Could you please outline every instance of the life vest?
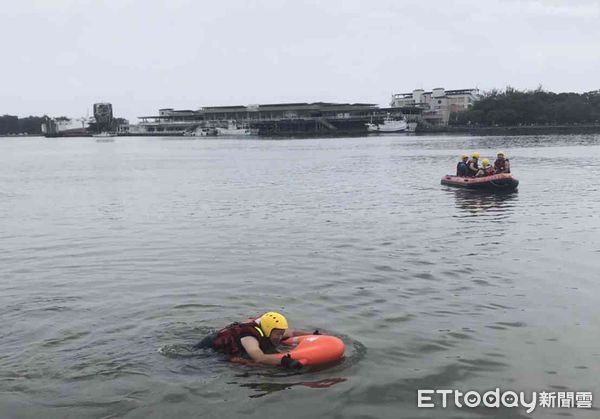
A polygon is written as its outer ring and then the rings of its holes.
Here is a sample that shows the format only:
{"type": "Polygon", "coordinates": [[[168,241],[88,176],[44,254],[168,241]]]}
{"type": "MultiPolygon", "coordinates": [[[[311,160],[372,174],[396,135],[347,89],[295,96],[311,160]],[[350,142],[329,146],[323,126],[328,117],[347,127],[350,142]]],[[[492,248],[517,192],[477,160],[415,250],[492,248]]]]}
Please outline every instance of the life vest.
{"type": "Polygon", "coordinates": [[[463,177],[467,176],[469,171],[466,163],[462,161],[458,162],[456,170],[457,176],[459,176],[463,177]]]}
{"type": "Polygon", "coordinates": [[[508,159],[503,159],[505,158],[501,159],[496,159],[495,163],[494,161],[494,166],[496,173],[507,173],[506,162],[507,164],[508,159]]]}
{"type": "Polygon", "coordinates": [[[475,176],[475,175],[479,169],[478,160],[472,159],[470,159],[467,164],[469,171],[470,176],[475,176]]]}
{"type": "Polygon", "coordinates": [[[486,166],[488,167],[481,167],[476,174],[475,177],[483,177],[490,176],[495,174],[494,169],[490,166],[486,166]]]}
{"type": "Polygon", "coordinates": [[[233,323],[220,330],[212,343],[213,349],[231,356],[239,356],[245,354],[245,350],[241,342],[241,338],[247,336],[252,336],[258,341],[260,349],[265,353],[275,353],[277,352],[273,344],[256,323],[253,322],[249,323],[233,323]]]}

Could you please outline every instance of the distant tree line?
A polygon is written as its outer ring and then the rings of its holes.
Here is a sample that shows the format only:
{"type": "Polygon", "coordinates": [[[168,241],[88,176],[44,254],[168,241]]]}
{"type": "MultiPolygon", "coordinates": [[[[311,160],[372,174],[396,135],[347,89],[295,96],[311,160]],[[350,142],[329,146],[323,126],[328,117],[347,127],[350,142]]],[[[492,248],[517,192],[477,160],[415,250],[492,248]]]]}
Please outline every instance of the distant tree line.
{"type": "Polygon", "coordinates": [[[600,90],[581,94],[575,93],[555,93],[546,91],[539,87],[538,89],[521,91],[508,86],[504,91],[498,90],[493,90],[484,94],[482,99],[478,101],[468,110],[451,114],[449,125],[502,126],[572,124],[600,124],[600,90]]]}
{"type": "Polygon", "coordinates": [[[28,134],[41,134],[41,127],[42,121],[47,117],[40,117],[32,116],[21,118],[11,115],[0,116],[0,135],[17,134],[23,133],[28,134]]]}

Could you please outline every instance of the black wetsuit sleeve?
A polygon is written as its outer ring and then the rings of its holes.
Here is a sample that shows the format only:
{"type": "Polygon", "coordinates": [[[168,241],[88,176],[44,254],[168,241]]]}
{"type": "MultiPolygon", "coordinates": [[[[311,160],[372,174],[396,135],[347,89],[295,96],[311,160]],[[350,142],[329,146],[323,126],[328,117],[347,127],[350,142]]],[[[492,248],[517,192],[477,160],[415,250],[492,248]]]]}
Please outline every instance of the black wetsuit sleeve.
{"type": "Polygon", "coordinates": [[[193,349],[201,349],[212,348],[213,344],[213,342],[217,336],[219,334],[215,333],[213,333],[208,335],[200,341],[200,342],[193,346],[193,349]]]}

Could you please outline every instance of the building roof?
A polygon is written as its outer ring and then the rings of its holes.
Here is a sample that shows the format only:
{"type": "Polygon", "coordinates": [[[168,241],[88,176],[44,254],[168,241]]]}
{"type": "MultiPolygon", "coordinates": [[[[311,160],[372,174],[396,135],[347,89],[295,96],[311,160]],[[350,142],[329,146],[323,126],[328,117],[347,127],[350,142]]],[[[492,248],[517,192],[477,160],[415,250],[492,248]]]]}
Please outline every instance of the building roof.
{"type": "MultiPolygon", "coordinates": [[[[474,91],[475,91],[479,90],[475,88],[472,88],[468,89],[462,89],[448,90],[444,90],[445,94],[448,95],[453,95],[470,94],[474,91]]],[[[413,96],[413,92],[409,92],[411,93],[403,93],[393,94],[394,97],[404,96],[406,98],[410,98],[413,96]]],[[[427,92],[422,92],[423,95],[427,95],[432,94],[432,90],[427,92]]],[[[437,89],[441,89],[443,88],[439,88],[437,89]]]]}
{"type": "Polygon", "coordinates": [[[340,103],[318,102],[312,103],[286,103],[268,104],[250,105],[246,106],[242,105],[228,106],[213,106],[203,107],[195,111],[189,110],[174,110],[171,108],[164,108],[159,110],[166,110],[170,112],[166,115],[152,116],[141,116],[137,118],[147,118],[166,119],[173,116],[194,116],[206,114],[237,112],[268,111],[283,111],[287,110],[292,111],[312,110],[316,111],[323,110],[333,111],[337,110],[342,111],[361,110],[366,108],[373,109],[379,106],[375,104],[365,103],[340,103]]]}
{"type": "Polygon", "coordinates": [[[469,94],[473,93],[473,92],[479,90],[474,88],[472,89],[463,89],[451,90],[447,90],[444,92],[448,95],[452,95],[469,94]]]}

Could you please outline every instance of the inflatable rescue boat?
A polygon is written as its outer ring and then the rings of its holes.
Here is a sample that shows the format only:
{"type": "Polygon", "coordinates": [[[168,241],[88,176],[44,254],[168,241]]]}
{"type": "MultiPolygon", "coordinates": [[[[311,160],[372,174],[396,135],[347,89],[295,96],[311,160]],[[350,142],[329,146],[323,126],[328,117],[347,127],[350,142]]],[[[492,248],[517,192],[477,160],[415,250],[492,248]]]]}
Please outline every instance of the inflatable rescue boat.
{"type": "Polygon", "coordinates": [[[516,189],[519,183],[520,182],[509,173],[502,173],[489,176],[479,177],[463,177],[448,175],[444,176],[441,180],[441,184],[449,186],[475,190],[492,191],[512,191],[516,189]]]}

